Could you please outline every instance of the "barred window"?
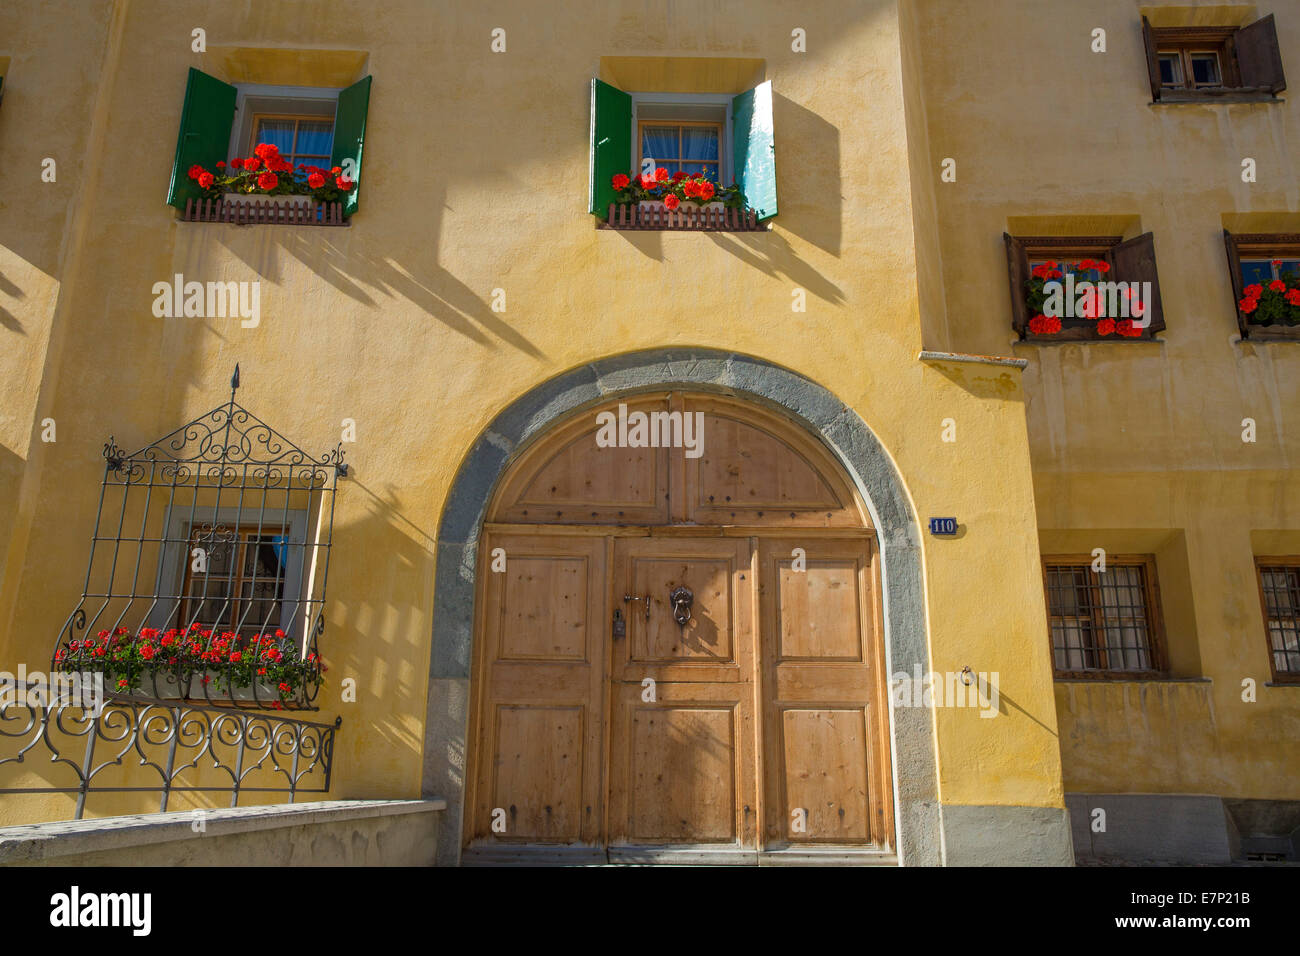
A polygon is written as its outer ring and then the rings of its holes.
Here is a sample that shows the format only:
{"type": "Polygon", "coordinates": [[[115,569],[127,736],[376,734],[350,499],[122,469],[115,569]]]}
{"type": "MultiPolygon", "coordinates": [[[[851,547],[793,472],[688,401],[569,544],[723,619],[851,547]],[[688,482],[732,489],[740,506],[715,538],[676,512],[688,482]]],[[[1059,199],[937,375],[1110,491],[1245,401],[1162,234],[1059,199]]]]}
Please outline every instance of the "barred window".
{"type": "Polygon", "coordinates": [[[1256,558],[1272,668],[1275,681],[1300,682],[1300,558],[1256,558]]]}
{"type": "Polygon", "coordinates": [[[1117,677],[1156,676],[1164,670],[1158,599],[1155,583],[1154,560],[1149,556],[1108,556],[1102,570],[1095,570],[1093,557],[1053,556],[1044,557],[1044,574],[1054,666],[1057,677],[1117,677]]]}

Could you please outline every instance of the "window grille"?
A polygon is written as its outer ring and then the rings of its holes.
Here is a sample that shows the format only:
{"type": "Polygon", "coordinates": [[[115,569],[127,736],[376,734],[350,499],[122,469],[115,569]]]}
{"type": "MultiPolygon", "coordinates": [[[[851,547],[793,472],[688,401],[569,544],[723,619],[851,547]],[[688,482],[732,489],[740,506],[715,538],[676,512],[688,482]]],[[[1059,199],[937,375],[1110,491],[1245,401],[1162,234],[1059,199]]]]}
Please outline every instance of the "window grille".
{"type": "Polygon", "coordinates": [[[82,595],[58,635],[53,664],[55,670],[102,672],[107,693],[279,709],[312,709],[323,679],[318,640],[323,630],[336,483],[347,471],[341,446],[314,458],[235,401],[240,370],[236,367],[229,401],[136,452],[125,454],[111,437],[104,447],[105,468],[82,595]]]}
{"type": "Polygon", "coordinates": [[[1155,675],[1163,670],[1152,562],[1144,560],[1124,561],[1108,556],[1104,571],[1094,570],[1092,562],[1076,563],[1049,558],[1045,562],[1045,580],[1054,665],[1057,675],[1089,677],[1155,675]]]}

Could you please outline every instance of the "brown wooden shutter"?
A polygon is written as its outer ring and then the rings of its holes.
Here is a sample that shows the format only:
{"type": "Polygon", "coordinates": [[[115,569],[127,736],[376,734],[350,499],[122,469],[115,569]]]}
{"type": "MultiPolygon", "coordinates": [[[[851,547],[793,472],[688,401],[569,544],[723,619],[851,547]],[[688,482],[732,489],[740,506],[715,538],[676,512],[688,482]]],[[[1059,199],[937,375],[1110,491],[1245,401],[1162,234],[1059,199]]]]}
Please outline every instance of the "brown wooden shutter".
{"type": "Polygon", "coordinates": [[[1246,317],[1237,305],[1244,296],[1244,285],[1242,279],[1240,257],[1236,241],[1228,229],[1224,229],[1223,233],[1233,294],[1234,311],[1236,315],[1242,339],[1249,338],[1249,331],[1246,317]]]}
{"type": "Polygon", "coordinates": [[[1112,273],[1114,281],[1137,282],[1151,282],[1150,322],[1144,331],[1152,335],[1166,328],[1164,320],[1154,249],[1153,234],[1149,232],[1134,239],[1119,243],[1110,249],[1110,256],[1113,266],[1112,273]]]}
{"type": "Polygon", "coordinates": [[[1274,18],[1271,14],[1238,30],[1235,36],[1235,42],[1242,87],[1265,89],[1275,94],[1286,88],[1274,18]]]}
{"type": "Polygon", "coordinates": [[[1143,36],[1150,84],[1153,101],[1159,101],[1161,97],[1161,82],[1156,43],[1151,26],[1147,17],[1143,16],[1142,20],[1143,36]]]}
{"type": "Polygon", "coordinates": [[[1004,242],[1006,250],[1012,309],[1012,326],[1023,341],[1026,336],[1027,318],[1027,290],[1026,285],[1029,279],[1029,269],[1027,253],[1024,244],[1016,238],[1004,232],[1004,242]]]}

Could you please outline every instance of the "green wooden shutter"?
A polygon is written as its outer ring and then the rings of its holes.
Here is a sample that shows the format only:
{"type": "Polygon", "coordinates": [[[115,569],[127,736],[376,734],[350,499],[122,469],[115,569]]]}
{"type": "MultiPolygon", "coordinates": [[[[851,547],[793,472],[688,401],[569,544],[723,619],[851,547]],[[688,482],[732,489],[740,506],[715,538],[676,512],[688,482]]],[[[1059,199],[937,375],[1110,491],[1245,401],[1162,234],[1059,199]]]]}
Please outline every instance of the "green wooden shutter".
{"type": "Polygon", "coordinates": [[[371,76],[367,76],[340,92],[336,108],[331,166],[344,167],[344,160],[351,160],[352,177],[356,184],[347,196],[342,214],[349,216],[356,212],[361,182],[360,177],[371,80],[371,76]]]}
{"type": "Polygon", "coordinates": [[[735,97],[732,102],[733,144],[733,161],[734,177],[760,221],[777,215],[777,197],[774,148],[773,99],[771,80],[766,82],[735,97]]]}
{"type": "Polygon", "coordinates": [[[167,200],[168,204],[183,210],[188,198],[200,199],[204,193],[188,175],[188,171],[195,163],[215,174],[215,163],[225,159],[230,140],[237,92],[234,87],[194,68],[190,68],[187,83],[175,156],[167,200]]]}
{"type": "Polygon", "coordinates": [[[607,218],[609,205],[614,201],[615,192],[610,179],[617,173],[631,174],[632,152],[632,99],[629,94],[611,85],[593,78],[591,89],[590,149],[589,156],[589,212],[603,219],[607,218]]]}

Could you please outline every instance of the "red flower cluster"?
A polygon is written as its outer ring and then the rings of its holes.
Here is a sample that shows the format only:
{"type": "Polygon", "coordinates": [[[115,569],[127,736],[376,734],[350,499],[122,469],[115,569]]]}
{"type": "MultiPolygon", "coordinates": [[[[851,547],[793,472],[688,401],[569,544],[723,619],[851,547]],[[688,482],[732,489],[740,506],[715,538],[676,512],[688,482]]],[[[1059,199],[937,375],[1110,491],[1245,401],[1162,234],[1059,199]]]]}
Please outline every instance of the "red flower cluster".
{"type": "Polygon", "coordinates": [[[1062,329],[1062,325],[1060,319],[1056,317],[1039,314],[1030,319],[1028,325],[1030,331],[1035,334],[1040,335],[1054,334],[1062,329]]]}
{"type": "MultiPolygon", "coordinates": [[[[189,175],[204,191],[218,187],[245,194],[259,191],[269,193],[278,190],[282,193],[302,194],[330,188],[347,194],[355,187],[355,181],[344,175],[341,167],[336,166],[329,169],[300,163],[296,170],[305,176],[305,181],[296,178],[295,167],[280,155],[278,147],[270,143],[259,143],[254,150],[254,155],[246,158],[234,157],[228,162],[217,162],[218,173],[214,175],[198,165],[190,166],[189,175]]],[[[330,200],[338,197],[330,193],[320,198],[330,200]]]]}
{"type": "Polygon", "coordinates": [[[682,187],[686,196],[690,198],[695,198],[708,201],[715,195],[715,188],[712,182],[706,179],[689,179],[684,182],[682,187]]]}

